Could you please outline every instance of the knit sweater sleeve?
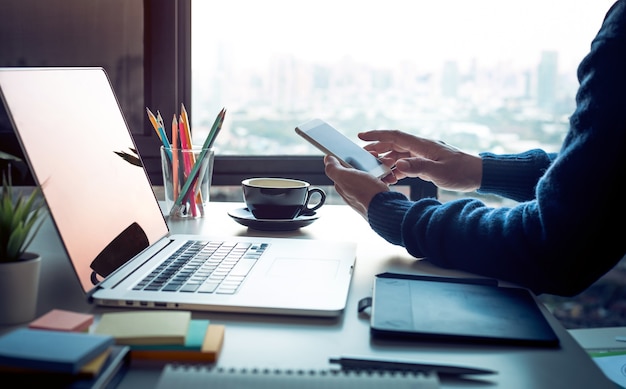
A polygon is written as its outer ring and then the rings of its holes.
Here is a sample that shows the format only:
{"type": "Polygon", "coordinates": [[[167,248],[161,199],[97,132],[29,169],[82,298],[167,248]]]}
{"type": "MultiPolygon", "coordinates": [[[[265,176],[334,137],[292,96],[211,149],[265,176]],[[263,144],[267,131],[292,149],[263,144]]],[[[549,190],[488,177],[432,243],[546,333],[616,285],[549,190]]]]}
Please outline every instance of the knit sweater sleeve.
{"type": "Polygon", "coordinates": [[[576,96],[576,108],[570,119],[570,127],[559,153],[550,165],[548,157],[537,151],[511,158],[484,156],[487,175],[481,189],[523,200],[512,207],[492,208],[475,199],[464,199],[442,203],[434,199],[423,199],[413,202],[397,191],[378,193],[371,202],[368,211],[369,223],[375,231],[391,243],[404,246],[415,258],[424,258],[441,267],[457,269],[506,281],[530,288],[536,293],[550,293],[562,295],[575,295],[586,288],[615,265],[626,253],[626,204],[621,186],[626,176],[626,0],[619,0],[611,8],[578,71],[580,86],[576,96]],[[536,182],[532,174],[540,176],[536,182]]]}
{"type": "Polygon", "coordinates": [[[478,193],[499,195],[517,201],[526,201],[534,199],[536,186],[538,181],[556,157],[557,153],[547,153],[542,150],[537,149],[518,154],[512,154],[498,155],[486,152],[481,154],[483,169],[482,181],[478,193]]]}

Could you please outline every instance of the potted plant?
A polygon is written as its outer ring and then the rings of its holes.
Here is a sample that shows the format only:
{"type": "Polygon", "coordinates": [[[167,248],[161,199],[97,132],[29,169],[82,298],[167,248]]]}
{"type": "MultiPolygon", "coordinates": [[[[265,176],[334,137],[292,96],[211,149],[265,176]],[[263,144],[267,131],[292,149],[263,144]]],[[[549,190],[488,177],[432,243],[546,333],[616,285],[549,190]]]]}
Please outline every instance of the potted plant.
{"type": "Polygon", "coordinates": [[[33,319],[36,313],[41,258],[38,254],[26,251],[43,223],[43,202],[39,195],[40,189],[37,187],[28,194],[15,191],[10,175],[2,172],[2,191],[0,195],[0,324],[8,325],[22,323],[33,319]]]}

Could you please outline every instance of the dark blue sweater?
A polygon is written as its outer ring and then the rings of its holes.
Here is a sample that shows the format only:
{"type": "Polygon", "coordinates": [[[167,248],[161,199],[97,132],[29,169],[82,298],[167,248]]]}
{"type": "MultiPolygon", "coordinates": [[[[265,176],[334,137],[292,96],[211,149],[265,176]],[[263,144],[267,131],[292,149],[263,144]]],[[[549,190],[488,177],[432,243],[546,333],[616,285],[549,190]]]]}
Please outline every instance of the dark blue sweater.
{"type": "Polygon", "coordinates": [[[614,266],[626,254],[626,201],[624,187],[626,175],[626,0],[619,0],[611,8],[578,71],[579,87],[576,97],[576,108],[570,119],[570,127],[558,156],[538,149],[515,155],[481,154],[483,162],[483,178],[479,192],[496,194],[519,201],[514,207],[492,208],[475,199],[464,199],[442,203],[434,199],[423,199],[413,202],[398,192],[384,192],[375,196],[368,210],[369,223],[376,232],[391,243],[404,246],[412,256],[425,259],[441,267],[458,269],[515,283],[537,292],[570,296],[581,292],[614,266]]]}

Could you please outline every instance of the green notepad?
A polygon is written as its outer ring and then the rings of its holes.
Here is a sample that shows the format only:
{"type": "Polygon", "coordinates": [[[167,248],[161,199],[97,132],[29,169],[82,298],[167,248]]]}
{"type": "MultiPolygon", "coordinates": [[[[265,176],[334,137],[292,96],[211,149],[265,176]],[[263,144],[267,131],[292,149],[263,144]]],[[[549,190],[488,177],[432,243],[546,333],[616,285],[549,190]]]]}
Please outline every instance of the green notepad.
{"type": "Polygon", "coordinates": [[[132,345],[144,345],[155,344],[162,345],[166,344],[179,345],[184,345],[191,317],[190,311],[174,311],[158,310],[156,311],[140,311],[108,312],[102,315],[93,333],[110,335],[114,337],[117,344],[132,345]]]}

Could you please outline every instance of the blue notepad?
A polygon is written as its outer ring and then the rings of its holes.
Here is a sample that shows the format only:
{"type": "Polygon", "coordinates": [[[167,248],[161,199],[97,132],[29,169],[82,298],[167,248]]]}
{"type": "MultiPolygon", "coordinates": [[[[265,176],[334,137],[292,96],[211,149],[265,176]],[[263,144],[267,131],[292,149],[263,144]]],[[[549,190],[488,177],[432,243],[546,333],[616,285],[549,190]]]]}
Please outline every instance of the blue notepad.
{"type": "Polygon", "coordinates": [[[86,364],[104,352],[115,343],[112,336],[94,334],[20,328],[0,337],[0,365],[7,367],[35,369],[45,371],[74,374],[78,372],[86,364]]]}

